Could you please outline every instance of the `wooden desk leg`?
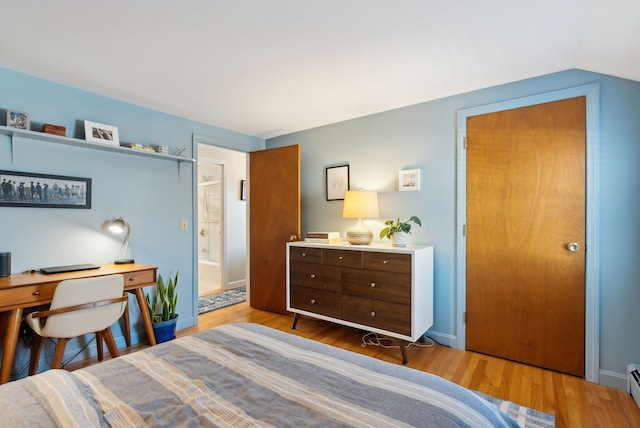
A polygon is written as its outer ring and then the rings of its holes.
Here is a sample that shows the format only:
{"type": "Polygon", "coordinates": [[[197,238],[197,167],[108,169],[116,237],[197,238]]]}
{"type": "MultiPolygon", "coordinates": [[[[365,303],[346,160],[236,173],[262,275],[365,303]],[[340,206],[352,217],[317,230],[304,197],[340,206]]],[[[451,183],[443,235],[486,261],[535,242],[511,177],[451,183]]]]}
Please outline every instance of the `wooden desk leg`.
{"type": "Polygon", "coordinates": [[[141,288],[136,288],[135,292],[137,300],[145,327],[149,340],[151,346],[155,346],[157,343],[155,337],[151,320],[144,295],[144,294],[141,288]]]}
{"type": "Polygon", "coordinates": [[[0,315],[0,342],[4,342],[6,336],[7,328],[7,321],[9,314],[8,312],[1,312],[0,315]]]}
{"type": "MultiPolygon", "coordinates": [[[[129,305],[128,300],[123,313],[124,327],[124,335],[127,347],[131,347],[131,337],[130,322],[129,305]]],[[[127,295],[126,293],[125,296],[127,295]]]]}
{"type": "Polygon", "coordinates": [[[23,310],[22,308],[11,310],[7,318],[3,355],[2,358],[2,363],[0,371],[0,384],[4,384],[8,382],[10,377],[12,367],[18,338],[19,334],[19,330],[22,318],[23,310]]]}

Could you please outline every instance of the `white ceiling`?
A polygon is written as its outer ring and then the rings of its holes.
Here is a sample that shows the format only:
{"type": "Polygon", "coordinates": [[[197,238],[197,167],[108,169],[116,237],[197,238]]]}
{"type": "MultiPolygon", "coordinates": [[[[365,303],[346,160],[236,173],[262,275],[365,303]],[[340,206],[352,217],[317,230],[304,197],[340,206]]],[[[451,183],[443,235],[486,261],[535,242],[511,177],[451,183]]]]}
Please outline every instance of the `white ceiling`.
{"type": "Polygon", "coordinates": [[[205,0],[37,0],[19,1],[0,0],[1,27],[0,62],[2,66],[168,113],[261,137],[267,138],[473,90],[572,68],[579,68],[640,81],[640,0],[205,0]]]}

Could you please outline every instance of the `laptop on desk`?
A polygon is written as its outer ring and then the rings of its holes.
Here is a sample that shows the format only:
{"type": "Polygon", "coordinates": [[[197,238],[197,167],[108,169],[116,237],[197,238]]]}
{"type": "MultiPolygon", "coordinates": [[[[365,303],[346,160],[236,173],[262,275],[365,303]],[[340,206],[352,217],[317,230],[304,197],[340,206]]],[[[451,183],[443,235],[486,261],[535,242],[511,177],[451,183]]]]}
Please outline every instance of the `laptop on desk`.
{"type": "Polygon", "coordinates": [[[101,267],[94,264],[74,264],[76,265],[57,266],[41,268],[40,272],[44,274],[49,274],[70,272],[86,270],[97,269],[101,267]]]}

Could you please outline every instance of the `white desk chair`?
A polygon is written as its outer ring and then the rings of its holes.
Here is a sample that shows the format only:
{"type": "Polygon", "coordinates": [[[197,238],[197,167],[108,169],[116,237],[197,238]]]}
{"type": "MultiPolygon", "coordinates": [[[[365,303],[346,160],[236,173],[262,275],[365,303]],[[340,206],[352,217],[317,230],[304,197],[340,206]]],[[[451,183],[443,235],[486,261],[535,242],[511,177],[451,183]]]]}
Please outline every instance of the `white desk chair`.
{"type": "Polygon", "coordinates": [[[119,355],[110,326],[121,317],[126,307],[127,297],[123,295],[124,279],[122,274],[67,280],[58,283],[49,310],[45,311],[34,312],[27,315],[26,320],[34,331],[29,370],[29,375],[36,374],[43,338],[58,338],[51,368],[61,368],[66,344],[72,338],[95,332],[99,361],[103,360],[103,337],[112,358],[118,357],[119,355]]]}

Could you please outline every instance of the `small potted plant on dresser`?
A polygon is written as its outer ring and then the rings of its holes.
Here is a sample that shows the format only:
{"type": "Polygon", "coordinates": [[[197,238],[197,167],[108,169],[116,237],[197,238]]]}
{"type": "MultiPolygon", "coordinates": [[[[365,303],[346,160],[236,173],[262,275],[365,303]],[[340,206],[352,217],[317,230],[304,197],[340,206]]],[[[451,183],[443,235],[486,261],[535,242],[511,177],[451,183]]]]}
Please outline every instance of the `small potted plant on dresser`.
{"type": "Polygon", "coordinates": [[[157,288],[152,298],[147,293],[146,300],[157,343],[165,342],[175,338],[176,326],[178,315],[176,312],[178,297],[176,291],[178,280],[178,272],[174,277],[165,282],[161,275],[158,275],[157,282],[157,288]]]}
{"type": "Polygon", "coordinates": [[[407,221],[401,221],[399,217],[395,220],[386,220],[385,223],[386,227],[381,230],[379,235],[381,239],[387,238],[391,240],[392,246],[401,247],[405,247],[406,245],[407,237],[411,230],[412,225],[410,223],[412,222],[421,227],[421,220],[416,216],[411,216],[407,221]]]}

